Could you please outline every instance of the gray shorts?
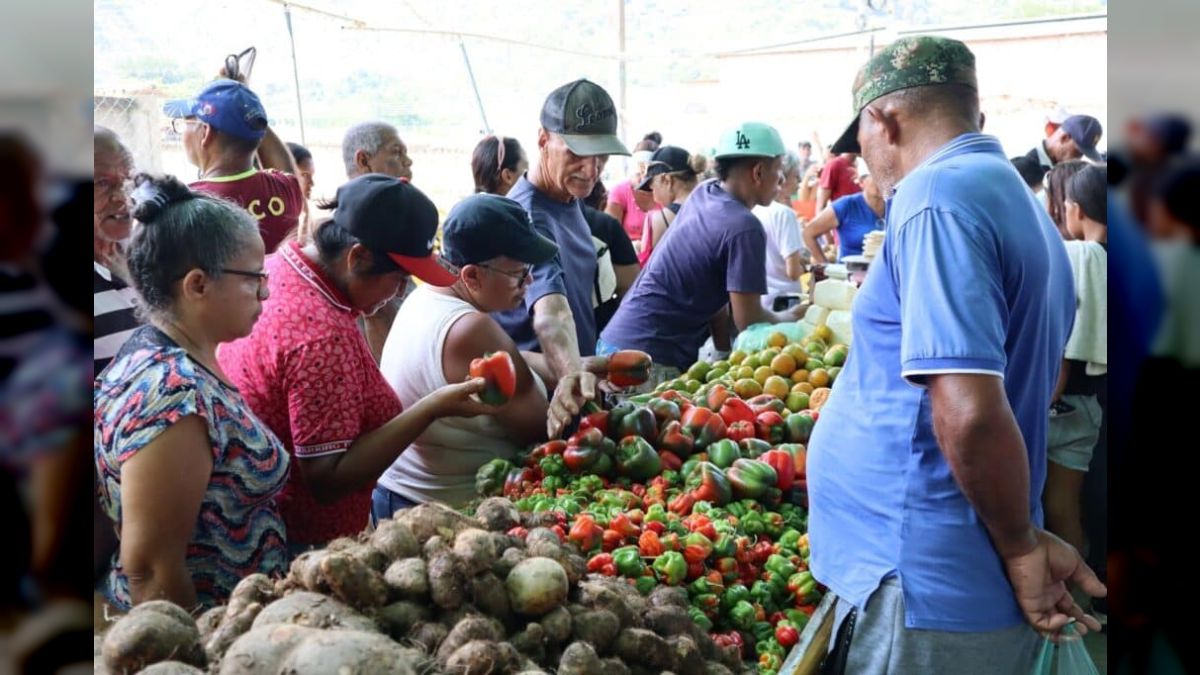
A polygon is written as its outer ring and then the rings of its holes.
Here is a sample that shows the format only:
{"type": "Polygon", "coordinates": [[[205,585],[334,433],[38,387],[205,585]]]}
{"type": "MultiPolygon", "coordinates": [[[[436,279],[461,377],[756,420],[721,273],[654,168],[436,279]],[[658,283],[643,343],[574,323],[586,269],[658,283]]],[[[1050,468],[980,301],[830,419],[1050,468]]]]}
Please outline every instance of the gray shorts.
{"type": "MultiPolygon", "coordinates": [[[[894,577],[885,581],[868,600],[866,611],[858,611],[844,672],[848,675],[905,674],[931,675],[969,673],[973,675],[1029,675],[1044,641],[1028,624],[1000,630],[980,633],[966,633],[910,629],[905,626],[905,606],[900,580],[894,577]]],[[[853,607],[850,603],[838,600],[835,606],[835,626],[830,645],[831,650],[836,646],[839,629],[853,607]]]]}
{"type": "Polygon", "coordinates": [[[1047,457],[1049,461],[1075,471],[1087,472],[1098,440],[1102,419],[1102,411],[1096,396],[1064,395],[1062,400],[1074,408],[1071,412],[1050,416],[1047,434],[1047,457]]]}

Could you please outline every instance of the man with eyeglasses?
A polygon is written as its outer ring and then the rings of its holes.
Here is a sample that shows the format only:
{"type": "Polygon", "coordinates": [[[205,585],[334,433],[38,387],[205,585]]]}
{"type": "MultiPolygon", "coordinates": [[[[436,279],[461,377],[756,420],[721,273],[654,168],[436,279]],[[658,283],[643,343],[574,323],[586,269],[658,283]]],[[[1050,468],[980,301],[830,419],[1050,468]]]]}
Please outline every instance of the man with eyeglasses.
{"type": "Polygon", "coordinates": [[[169,101],[163,110],[172,120],[172,129],[180,135],[189,161],[199,168],[199,180],[190,184],[190,188],[226,198],[244,207],[257,219],[267,253],[273,252],[285,238],[297,228],[305,208],[305,201],[294,159],[285,143],[269,128],[267,115],[258,96],[240,81],[220,79],[206,85],[194,98],[169,101]],[[256,157],[262,170],[254,165],[256,157]]]}
{"type": "Polygon", "coordinates": [[[581,402],[596,397],[596,376],[585,370],[582,357],[594,355],[597,340],[596,319],[593,309],[593,287],[598,261],[590,229],[582,211],[582,202],[591,192],[609,156],[631,154],[617,137],[617,112],[611,97],[602,87],[582,78],[555,89],[544,102],[540,117],[537,165],[518,180],[508,195],[530,214],[536,232],[558,244],[558,255],[533,267],[531,282],[520,307],[493,315],[521,350],[529,352],[530,365],[547,381],[573,395],[555,395],[549,413],[548,434],[556,437],[579,409],[581,402]]]}
{"type": "Polygon", "coordinates": [[[136,293],[114,270],[114,259],[120,245],[129,238],[131,227],[128,205],[130,182],[134,167],[133,156],[113,131],[97,125],[94,129],[94,304],[94,368],[98,375],[140,324],[135,312],[136,293]]]}

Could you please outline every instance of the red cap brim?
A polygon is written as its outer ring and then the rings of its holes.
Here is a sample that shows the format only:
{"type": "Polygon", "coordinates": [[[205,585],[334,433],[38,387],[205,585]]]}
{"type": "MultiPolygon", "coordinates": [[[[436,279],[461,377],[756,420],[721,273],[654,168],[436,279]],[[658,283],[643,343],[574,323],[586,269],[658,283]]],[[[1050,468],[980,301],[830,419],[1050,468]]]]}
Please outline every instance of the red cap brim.
{"type": "Polygon", "coordinates": [[[432,254],[424,257],[412,257],[389,253],[389,257],[408,272],[422,281],[431,285],[441,287],[450,287],[457,281],[458,277],[452,270],[448,263],[438,256],[432,254]]]}

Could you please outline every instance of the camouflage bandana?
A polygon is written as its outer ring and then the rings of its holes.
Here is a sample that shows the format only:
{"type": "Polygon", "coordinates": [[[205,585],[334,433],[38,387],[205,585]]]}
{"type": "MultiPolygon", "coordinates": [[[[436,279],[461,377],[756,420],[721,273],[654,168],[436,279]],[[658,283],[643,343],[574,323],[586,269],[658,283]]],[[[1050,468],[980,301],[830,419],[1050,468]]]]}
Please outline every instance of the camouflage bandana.
{"type": "Polygon", "coordinates": [[[884,95],[907,88],[938,84],[962,84],[977,90],[974,55],[963,42],[936,36],[914,36],[899,39],[880,51],[858,71],[852,90],[854,110],[854,120],[832,147],[833,153],[858,152],[857,132],[859,114],[868,104],[884,95]]]}

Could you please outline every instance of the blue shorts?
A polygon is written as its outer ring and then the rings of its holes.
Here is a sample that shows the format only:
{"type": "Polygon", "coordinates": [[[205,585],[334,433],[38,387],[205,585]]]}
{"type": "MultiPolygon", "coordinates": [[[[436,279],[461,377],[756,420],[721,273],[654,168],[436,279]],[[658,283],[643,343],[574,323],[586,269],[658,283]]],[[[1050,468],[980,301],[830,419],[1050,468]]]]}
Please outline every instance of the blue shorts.
{"type": "Polygon", "coordinates": [[[380,520],[392,518],[396,510],[410,508],[418,504],[377,484],[372,493],[372,500],[370,518],[370,527],[375,527],[380,520]]]}

